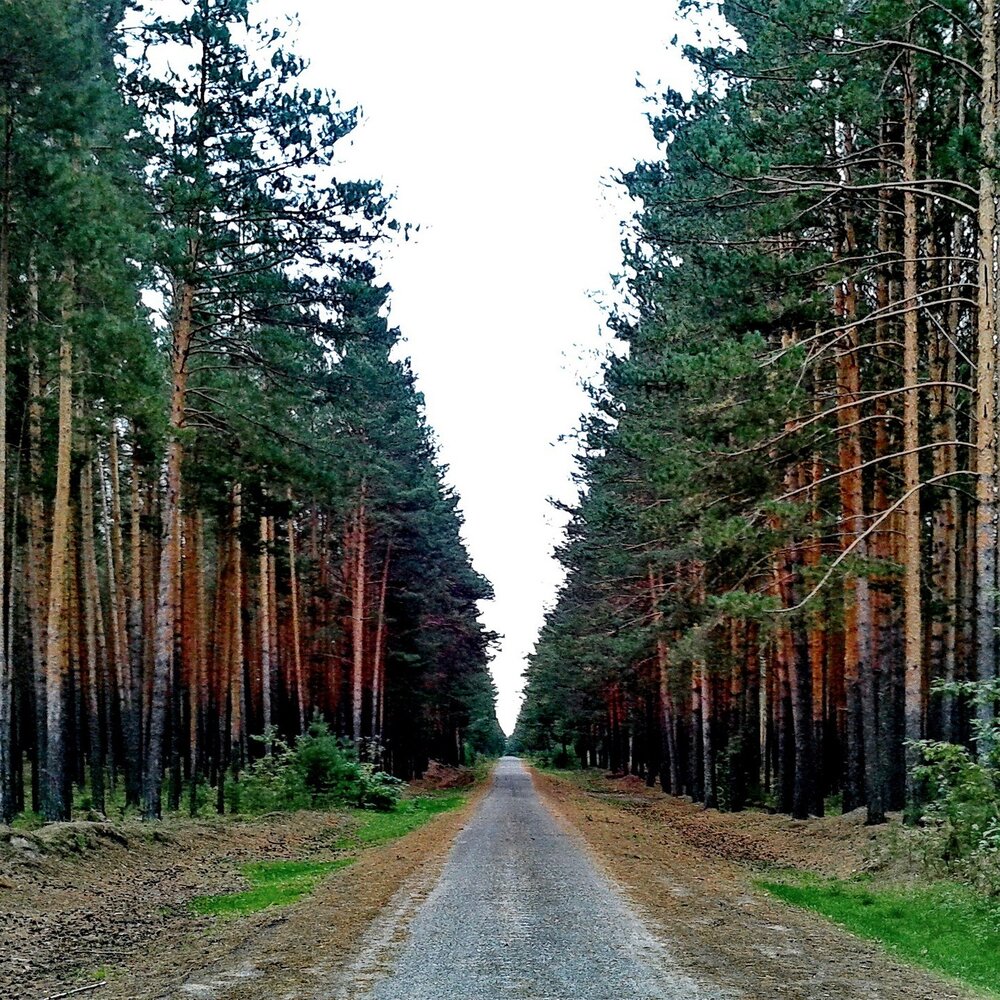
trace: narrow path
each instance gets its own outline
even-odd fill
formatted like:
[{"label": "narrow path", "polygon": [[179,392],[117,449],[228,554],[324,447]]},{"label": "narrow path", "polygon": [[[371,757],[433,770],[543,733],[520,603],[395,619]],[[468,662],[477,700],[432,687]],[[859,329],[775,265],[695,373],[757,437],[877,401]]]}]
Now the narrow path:
[{"label": "narrow path", "polygon": [[437,885],[414,917],[407,940],[393,970],[365,996],[371,1000],[578,1000],[705,1000],[710,995],[670,964],[670,959],[614,885],[594,867],[577,840],[556,822],[540,799],[525,768],[515,758],[504,758],[498,766],[491,789],[457,840]]}]

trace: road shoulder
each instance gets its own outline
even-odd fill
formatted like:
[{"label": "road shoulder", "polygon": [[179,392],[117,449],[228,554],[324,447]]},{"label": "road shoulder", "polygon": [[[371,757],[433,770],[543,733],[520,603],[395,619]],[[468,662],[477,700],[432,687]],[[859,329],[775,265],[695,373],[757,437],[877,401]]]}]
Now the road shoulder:
[{"label": "road shoulder", "polygon": [[175,957],[159,963],[161,972],[157,989],[137,994],[121,983],[101,1000],[127,1000],[193,997],[205,1000],[267,1000],[274,998],[346,997],[355,993],[352,984],[367,975],[378,975],[382,964],[373,957],[382,954],[395,935],[403,935],[420,899],[433,887],[454,839],[474,812],[489,783],[485,781],[470,794],[468,801],[454,811],[439,814],[419,828],[397,840],[364,850],[352,866],[325,879],[305,900],[269,915],[265,912],[240,940],[228,942],[221,955],[206,941],[197,953],[188,953],[182,965]]},{"label": "road shoulder", "polygon": [[532,771],[536,787],[553,812],[580,834],[595,859],[621,886],[686,971],[735,997],[775,997],[804,1000],[827,997],[839,1000],[968,1000],[975,995],[925,972],[898,962],[875,945],[861,940],[814,915],[779,903],[753,887],[753,878],[760,870],[750,843],[734,830],[728,843],[725,824],[714,823],[710,815],[699,825],[699,811],[685,804],[656,800],[641,789],[600,795],[564,778]]}]

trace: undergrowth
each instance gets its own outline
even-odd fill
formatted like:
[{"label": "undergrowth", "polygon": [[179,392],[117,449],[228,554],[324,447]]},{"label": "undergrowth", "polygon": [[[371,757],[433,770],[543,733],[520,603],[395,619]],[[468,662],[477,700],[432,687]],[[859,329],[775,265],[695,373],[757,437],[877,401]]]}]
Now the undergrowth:
[{"label": "undergrowth", "polygon": [[292,811],[305,808],[320,809],[345,805],[391,811],[399,802],[404,785],[400,780],[358,759],[357,747],[333,735],[325,722],[316,719],[307,732],[290,745],[270,734],[262,739],[270,742],[271,752],[252,764],[238,782],[230,782],[227,788],[231,813],[259,814],[275,811]]},{"label": "undergrowth", "polygon": [[[352,741],[335,736],[325,721],[314,719],[307,732],[288,742],[280,738],[273,728],[265,735],[252,737],[253,744],[269,750],[238,773],[231,770],[225,773],[223,799],[226,813],[246,817],[308,809],[324,810],[346,806],[391,811],[400,799],[406,784],[370,762],[379,759],[381,749],[376,742],[364,740],[360,749]],[[164,780],[162,795],[165,816],[211,817],[218,814],[218,787],[210,785],[204,776],[188,780],[181,787],[173,787],[169,774]],[[73,817],[90,820],[138,818],[138,807],[127,803],[124,782],[111,780],[108,773],[102,811],[95,809],[92,790],[87,783],[74,787]],[[11,825],[16,829],[31,831],[45,824],[41,815],[27,810],[17,815]],[[24,801],[31,802],[30,775],[25,774]]]}]

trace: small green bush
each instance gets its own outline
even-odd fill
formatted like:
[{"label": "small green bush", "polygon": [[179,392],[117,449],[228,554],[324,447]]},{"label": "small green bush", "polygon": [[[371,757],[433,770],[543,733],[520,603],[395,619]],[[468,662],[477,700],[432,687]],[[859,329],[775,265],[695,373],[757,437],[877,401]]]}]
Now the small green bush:
[{"label": "small green bush", "polygon": [[379,811],[391,811],[399,802],[404,784],[401,780],[385,772],[377,770],[371,764],[362,764],[359,769],[361,785],[363,792],[362,805]]},{"label": "small green bush", "polygon": [[1000,771],[989,762],[976,760],[964,746],[924,740],[919,746],[922,758],[914,773],[924,785],[926,797],[915,842],[918,853],[926,866],[962,878],[992,895],[1000,895]]},{"label": "small green bush", "polygon": [[314,722],[306,733],[297,740],[290,763],[311,800],[312,805],[318,807],[341,804],[363,805],[363,792],[359,765],[353,751],[335,737],[324,722]]},{"label": "small green bush", "polygon": [[271,744],[271,753],[251,765],[238,782],[231,782],[227,788],[232,811],[253,814],[309,808],[323,809],[346,805],[385,811],[392,809],[400,799],[403,782],[369,764],[359,762],[353,747],[334,736],[325,722],[318,720],[310,724],[309,731],[290,745],[269,734],[266,738]]},{"label": "small green bush", "polygon": [[[973,721],[977,754],[962,745],[935,741],[921,741],[915,744],[920,756],[913,773],[921,787],[923,800],[918,829],[913,840],[919,859],[930,870],[960,878],[992,896],[1000,896],[1000,743],[997,723]],[[973,682],[950,686],[947,691],[967,697],[973,703],[995,701],[998,693],[996,683],[982,684]]]},{"label": "small green bush", "polygon": [[531,754],[532,761],[541,768],[568,769],[574,770],[580,768],[581,764],[580,760],[573,748],[561,745],[551,745],[543,749],[535,751]]},{"label": "small green bush", "polygon": [[313,803],[300,771],[292,763],[294,752],[288,745],[280,741],[274,741],[272,753],[253,764],[239,780],[227,783],[226,790],[229,810],[233,812],[244,812],[252,815],[309,808]]}]

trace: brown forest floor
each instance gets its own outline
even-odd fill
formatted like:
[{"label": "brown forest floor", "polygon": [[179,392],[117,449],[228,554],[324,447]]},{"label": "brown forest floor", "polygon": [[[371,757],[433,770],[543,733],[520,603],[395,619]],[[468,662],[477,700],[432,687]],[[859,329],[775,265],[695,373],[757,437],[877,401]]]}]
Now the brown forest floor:
[{"label": "brown forest floor", "polygon": [[[446,851],[469,809],[469,805],[441,815],[402,839],[362,851],[353,865],[326,878],[310,896],[295,905],[232,919],[195,916],[189,908],[192,897],[246,889],[237,869],[241,863],[262,859],[326,860],[338,857],[335,844],[352,822],[341,813],[278,814],[251,821],[167,821],[159,827],[76,823],[48,827],[9,843],[0,838],[0,1000],[35,1000],[107,978],[107,985],[81,996],[108,1000],[142,1000],[182,996],[224,998],[302,996],[301,984],[341,962],[354,950],[367,926],[389,903],[399,886]],[[29,848],[36,840],[43,841],[43,853]]]},{"label": "brown forest floor", "polygon": [[636,778],[610,778],[595,773],[558,776],[534,772],[536,786],[559,817],[581,834],[596,859],[637,904],[650,926],[661,934],[671,955],[695,977],[733,997],[798,1000],[963,1000],[975,995],[961,987],[897,961],[876,945],[856,938],[817,915],[782,904],[754,886],[754,880],[774,868],[792,868],[838,877],[881,868],[886,845],[896,835],[892,827],[867,828],[860,813],[802,822],[762,812],[716,813],[647,788]]}]

